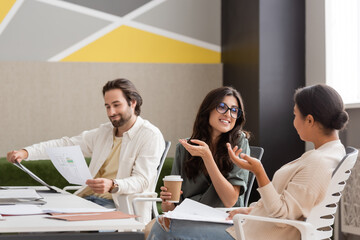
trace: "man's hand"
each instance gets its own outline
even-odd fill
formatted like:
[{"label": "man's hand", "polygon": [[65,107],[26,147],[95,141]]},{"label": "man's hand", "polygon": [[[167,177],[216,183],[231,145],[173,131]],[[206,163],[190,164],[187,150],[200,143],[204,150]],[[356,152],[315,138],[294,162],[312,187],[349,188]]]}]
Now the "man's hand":
[{"label": "man's hand", "polygon": [[24,159],[28,158],[28,152],[26,150],[22,149],[21,150],[15,151],[16,150],[7,153],[7,160],[11,163],[19,162],[19,163]]},{"label": "man's hand", "polygon": [[101,178],[97,178],[95,179],[88,179],[86,182],[87,185],[96,193],[100,193],[100,194],[109,192],[109,191],[113,184],[113,182],[111,179]]}]

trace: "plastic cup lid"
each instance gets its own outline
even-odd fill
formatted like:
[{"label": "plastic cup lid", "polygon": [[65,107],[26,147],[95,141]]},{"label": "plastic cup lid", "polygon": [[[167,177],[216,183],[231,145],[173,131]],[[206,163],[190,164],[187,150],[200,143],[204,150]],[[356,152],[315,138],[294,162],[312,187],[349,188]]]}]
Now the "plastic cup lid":
[{"label": "plastic cup lid", "polygon": [[180,175],[167,175],[169,176],[165,176],[163,179],[163,181],[183,181],[183,180]]}]

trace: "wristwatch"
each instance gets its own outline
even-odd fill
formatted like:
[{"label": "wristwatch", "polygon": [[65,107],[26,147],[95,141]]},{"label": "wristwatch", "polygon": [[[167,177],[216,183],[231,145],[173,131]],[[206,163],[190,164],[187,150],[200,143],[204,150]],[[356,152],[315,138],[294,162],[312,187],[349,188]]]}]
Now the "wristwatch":
[{"label": "wristwatch", "polygon": [[117,193],[119,191],[119,187],[115,180],[116,179],[112,179],[113,184],[112,185],[110,189],[109,188],[109,193]]}]

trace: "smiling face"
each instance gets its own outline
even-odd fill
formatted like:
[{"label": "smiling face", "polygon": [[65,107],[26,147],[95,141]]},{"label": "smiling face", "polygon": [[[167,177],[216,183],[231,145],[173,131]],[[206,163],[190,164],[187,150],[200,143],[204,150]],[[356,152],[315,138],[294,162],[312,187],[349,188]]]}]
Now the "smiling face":
[{"label": "smiling face", "polygon": [[[219,136],[223,133],[224,133],[228,132],[234,128],[237,119],[231,117],[229,109],[225,114],[222,114],[216,111],[216,109],[213,109],[210,113],[209,120],[209,124],[212,128],[212,137],[215,138]],[[227,106],[232,107],[239,107],[238,104],[237,99],[233,96],[225,96],[222,102],[226,104]]]},{"label": "smiling face", "polygon": [[123,92],[119,89],[113,89],[108,91],[107,91],[104,96],[105,105],[107,113],[108,116],[114,127],[118,128],[121,127],[125,128],[124,130],[130,129],[130,128],[135,120],[134,120],[136,117],[134,113],[135,105],[136,105],[136,101],[130,102],[130,107],[124,96]]}]

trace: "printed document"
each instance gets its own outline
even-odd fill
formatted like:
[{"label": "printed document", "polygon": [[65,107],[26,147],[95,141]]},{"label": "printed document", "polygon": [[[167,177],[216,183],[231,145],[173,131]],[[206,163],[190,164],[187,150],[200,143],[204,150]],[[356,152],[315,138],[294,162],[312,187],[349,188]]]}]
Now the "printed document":
[{"label": "printed document", "polygon": [[199,221],[211,222],[222,223],[233,224],[233,220],[226,220],[229,214],[223,211],[217,209],[187,198],[172,211],[168,211],[163,215],[168,218],[184,220]]},{"label": "printed document", "polygon": [[33,205],[27,205],[23,204],[25,205],[8,205],[0,206],[0,214],[5,215],[26,215],[39,214],[43,214],[43,212],[41,208],[37,206]]},{"label": "printed document", "polygon": [[69,183],[81,185],[85,185],[86,179],[92,179],[92,177],[89,170],[84,157],[81,151],[80,146],[67,146],[64,147],[47,148],[46,151],[52,162],[55,167]]},{"label": "printed document", "polygon": [[48,213],[77,213],[102,212],[109,212],[116,211],[116,209],[114,208],[110,209],[110,208],[73,208],[44,208],[43,206],[43,212]]},{"label": "printed document", "polygon": [[0,199],[26,199],[31,200],[42,199],[42,197],[34,190],[36,189],[26,189],[20,188],[22,189],[12,189],[0,190]]}]

